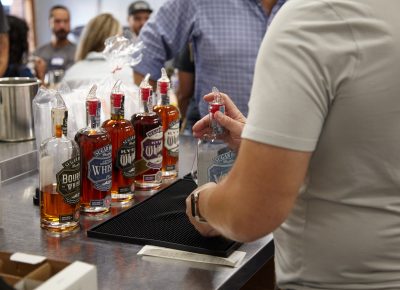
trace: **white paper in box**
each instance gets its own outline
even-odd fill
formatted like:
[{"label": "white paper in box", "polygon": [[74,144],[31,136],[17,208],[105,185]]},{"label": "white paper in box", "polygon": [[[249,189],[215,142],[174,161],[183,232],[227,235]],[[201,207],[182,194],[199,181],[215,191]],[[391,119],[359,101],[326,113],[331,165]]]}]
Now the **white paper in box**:
[{"label": "white paper in box", "polygon": [[71,264],[50,278],[38,287],[36,290],[84,290],[98,290],[97,281],[97,271],[96,266],[82,262],[76,261]]},{"label": "white paper in box", "polygon": [[[98,290],[97,281],[97,270],[96,266],[83,262],[77,261],[70,264],[35,288],[32,286],[38,284],[38,281],[31,281],[28,279],[24,280],[24,279],[17,283],[23,289],[48,290]],[[11,261],[34,265],[40,264],[48,259],[46,257],[16,252],[9,257]]]}]

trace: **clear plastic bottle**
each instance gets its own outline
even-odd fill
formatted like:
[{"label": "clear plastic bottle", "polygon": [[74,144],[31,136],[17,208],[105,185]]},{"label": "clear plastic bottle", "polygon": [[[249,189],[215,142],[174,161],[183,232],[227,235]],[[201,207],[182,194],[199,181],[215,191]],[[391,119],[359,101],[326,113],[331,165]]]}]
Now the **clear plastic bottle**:
[{"label": "clear plastic bottle", "polygon": [[197,184],[200,186],[208,182],[216,182],[216,183],[228,173],[233,165],[236,158],[236,153],[229,148],[227,144],[223,141],[224,129],[214,118],[214,114],[218,111],[225,113],[225,106],[218,89],[214,87],[213,89],[214,97],[214,101],[209,104],[210,132],[206,134],[198,141],[197,154]]},{"label": "clear plastic bottle", "polygon": [[40,205],[41,227],[52,232],[69,232],[79,227],[80,187],[80,158],[79,149],[77,145],[74,141],[67,138],[67,124],[68,112],[64,102],[59,92],[56,96],[56,105],[51,110],[53,133],[53,137],[43,141],[40,148]]}]

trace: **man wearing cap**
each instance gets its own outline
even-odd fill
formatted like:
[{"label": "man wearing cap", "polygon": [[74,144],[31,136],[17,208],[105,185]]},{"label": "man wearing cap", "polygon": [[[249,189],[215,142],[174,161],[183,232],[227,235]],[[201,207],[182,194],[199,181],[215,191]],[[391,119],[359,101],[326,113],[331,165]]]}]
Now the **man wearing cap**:
[{"label": "man wearing cap", "polygon": [[129,6],[128,11],[128,23],[131,34],[133,40],[135,40],[139,34],[140,31],[143,26],[147,21],[149,18],[152,11],[149,4],[145,1],[135,1]]}]

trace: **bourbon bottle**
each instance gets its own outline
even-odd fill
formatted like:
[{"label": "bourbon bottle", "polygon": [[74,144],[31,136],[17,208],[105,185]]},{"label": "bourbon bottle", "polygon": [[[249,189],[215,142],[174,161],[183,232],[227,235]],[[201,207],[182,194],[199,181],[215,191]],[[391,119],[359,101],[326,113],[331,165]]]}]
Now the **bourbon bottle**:
[{"label": "bourbon bottle", "polygon": [[161,101],[161,104],[154,107],[154,111],[158,114],[161,119],[164,139],[162,153],[163,157],[162,168],[162,174],[163,178],[175,178],[178,174],[179,143],[179,125],[180,117],[179,110],[174,106],[170,104],[169,96],[168,94],[170,87],[170,81],[164,68],[162,68],[162,76],[157,82],[157,93],[158,97]]},{"label": "bourbon bottle", "polygon": [[162,174],[161,170],[162,164],[162,154],[163,138],[161,120],[157,114],[152,111],[152,88],[148,82],[149,75],[147,75],[140,85],[139,93],[141,100],[141,112],[133,115],[131,119],[135,132],[136,136],[135,183],[136,187],[144,189],[154,189],[159,187],[162,182]]},{"label": "bourbon bottle", "polygon": [[109,133],[112,143],[112,178],[111,197],[113,203],[117,203],[124,204],[132,200],[134,195],[135,157],[135,132],[133,126],[130,121],[124,119],[124,102],[125,96],[120,89],[121,81],[119,80],[114,87],[111,94],[111,118],[103,123],[102,127]]},{"label": "bourbon bottle", "polygon": [[42,142],[40,149],[40,211],[41,227],[47,230],[60,233],[71,231],[79,227],[80,185],[80,162],[79,149],[77,145],[74,141],[67,138],[67,124],[68,112],[61,95],[57,94],[55,107],[51,110],[53,133],[54,136]]},{"label": "bourbon bottle", "polygon": [[218,89],[213,87],[214,99],[209,105],[210,133],[205,134],[198,142],[197,155],[197,184],[200,186],[208,182],[214,182],[216,183],[228,173],[233,165],[237,154],[229,148],[227,144],[223,140],[224,128],[214,119],[214,114],[218,111],[225,113],[225,106]]},{"label": "bourbon bottle", "polygon": [[107,131],[100,127],[100,116],[101,102],[96,96],[96,84],[91,89],[86,101],[87,117],[88,124],[86,128],[79,130],[75,138],[80,147],[81,163],[81,213],[94,215],[107,213],[110,209],[111,197],[112,173],[112,148],[111,139]]}]

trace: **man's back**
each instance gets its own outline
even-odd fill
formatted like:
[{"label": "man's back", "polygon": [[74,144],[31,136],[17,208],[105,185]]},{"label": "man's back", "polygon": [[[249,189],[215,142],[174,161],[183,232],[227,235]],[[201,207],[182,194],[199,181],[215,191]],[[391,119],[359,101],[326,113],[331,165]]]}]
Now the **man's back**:
[{"label": "man's back", "polygon": [[278,146],[301,151],[314,151],[310,164],[306,186],[297,199],[295,206],[285,223],[275,232],[278,285],[285,289],[400,289],[400,101],[400,24],[398,20],[399,0],[389,0],[383,3],[371,0],[360,1],[340,0],[292,0],[287,3],[271,26],[260,52],[260,57],[263,61],[254,83],[247,130],[243,136]]}]

